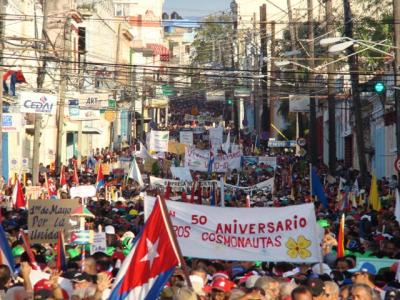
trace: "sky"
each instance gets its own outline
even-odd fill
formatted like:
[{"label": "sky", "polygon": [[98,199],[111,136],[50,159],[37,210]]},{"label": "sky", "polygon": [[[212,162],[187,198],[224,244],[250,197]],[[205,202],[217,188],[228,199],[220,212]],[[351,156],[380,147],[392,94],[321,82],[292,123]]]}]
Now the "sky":
[{"label": "sky", "polygon": [[219,11],[228,10],[230,5],[231,0],[165,0],[164,7],[164,11],[170,13],[173,11],[175,11],[184,18],[187,17],[192,17],[203,16]]}]

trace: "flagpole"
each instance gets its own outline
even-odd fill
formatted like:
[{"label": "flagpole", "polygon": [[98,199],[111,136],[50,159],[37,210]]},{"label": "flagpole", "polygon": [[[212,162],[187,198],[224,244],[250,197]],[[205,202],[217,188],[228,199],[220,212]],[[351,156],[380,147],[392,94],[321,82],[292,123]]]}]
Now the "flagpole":
[{"label": "flagpole", "polygon": [[166,203],[166,202],[163,196],[158,196],[161,205],[161,209],[163,210],[165,216],[166,224],[167,228],[170,233],[170,235],[174,244],[178,256],[181,263],[181,267],[188,287],[192,288],[192,284],[190,280],[187,265],[184,259],[179,245],[177,239],[175,232],[173,229],[172,223],[170,217]]},{"label": "flagpole", "polygon": [[312,201],[314,202],[313,200],[312,185],[312,163],[310,163],[309,166],[309,174],[310,190],[310,196]]}]

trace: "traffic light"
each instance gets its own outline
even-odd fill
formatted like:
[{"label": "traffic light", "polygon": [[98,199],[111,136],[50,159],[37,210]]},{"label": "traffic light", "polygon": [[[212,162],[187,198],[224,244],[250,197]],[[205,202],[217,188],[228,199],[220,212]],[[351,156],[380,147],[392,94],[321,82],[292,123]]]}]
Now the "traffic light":
[{"label": "traffic light", "polygon": [[385,86],[383,82],[382,81],[379,81],[375,82],[374,86],[374,90],[377,94],[381,94],[385,92]]},{"label": "traffic light", "polygon": [[233,103],[232,99],[227,99],[227,103],[228,105],[232,105]]}]

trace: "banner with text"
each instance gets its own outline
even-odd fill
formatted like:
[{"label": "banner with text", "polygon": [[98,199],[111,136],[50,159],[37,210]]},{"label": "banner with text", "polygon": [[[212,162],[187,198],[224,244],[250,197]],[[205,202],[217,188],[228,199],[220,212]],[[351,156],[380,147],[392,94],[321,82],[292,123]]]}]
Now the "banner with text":
[{"label": "banner with text", "polygon": [[[214,155],[214,162],[212,166],[212,172],[223,173],[227,172],[229,170],[240,170],[241,166],[241,160],[242,154],[240,150],[236,150],[231,152],[232,153]],[[202,172],[207,172],[210,158],[210,152],[207,150],[201,150],[194,148],[187,148],[185,154],[185,166],[192,170]]]},{"label": "banner with text", "polygon": [[[246,261],[263,261],[276,262],[281,261],[301,263],[310,263],[320,261],[320,242],[317,237],[318,233],[314,208],[313,204],[298,205],[281,208],[226,208],[205,206],[171,201],[166,201],[174,230],[177,236],[180,247],[184,256],[208,259],[214,259]],[[148,217],[155,202],[155,198],[146,196],[145,201],[145,217]]]},{"label": "banner with text", "polygon": [[32,200],[28,201],[29,210],[28,213],[28,227],[30,242],[33,243],[56,243],[58,239],[58,232],[61,230],[67,230],[70,228],[70,224],[69,220],[73,211],[79,206],[79,200],[75,199],[69,199],[67,200]]}]

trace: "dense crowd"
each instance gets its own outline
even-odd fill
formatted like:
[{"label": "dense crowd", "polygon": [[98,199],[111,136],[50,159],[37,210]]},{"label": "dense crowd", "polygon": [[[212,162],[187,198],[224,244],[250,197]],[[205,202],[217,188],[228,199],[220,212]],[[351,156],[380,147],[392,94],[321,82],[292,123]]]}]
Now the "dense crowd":
[{"label": "dense crowd", "polygon": [[[159,299],[177,299],[181,300],[202,299],[222,300],[226,299],[303,299],[400,299],[398,263],[394,262],[378,269],[369,259],[400,259],[400,229],[394,213],[397,178],[380,178],[377,183],[382,208],[378,211],[373,210],[368,200],[370,182],[358,187],[357,181],[359,173],[338,161],[336,175],[329,174],[325,165],[321,162],[316,166],[328,198],[329,207],[325,209],[317,199],[310,195],[310,168],[307,160],[288,153],[274,153],[277,157],[276,167],[263,164],[245,166],[240,170],[232,170],[224,175],[226,184],[250,186],[274,177],[274,191],[255,191],[251,196],[251,205],[255,207],[279,207],[315,201],[317,221],[326,230],[322,245],[323,261],[313,265],[282,262],[277,263],[248,261],[244,262],[185,258],[187,265],[175,270]],[[77,165],[80,184],[96,184],[96,165],[100,162],[112,165],[110,173],[105,176],[105,185],[96,196],[87,200],[86,207],[96,217],[86,220],[85,229],[102,230],[106,233],[107,246],[106,253],[100,252],[89,255],[89,249],[66,243],[66,267],[64,272],[57,270],[57,245],[43,244],[31,244],[34,261],[21,238],[21,230],[27,230],[27,211],[23,209],[16,210],[11,207],[10,200],[13,191],[12,180],[8,183],[3,181],[1,191],[1,222],[11,246],[16,268],[15,274],[5,265],[0,265],[0,287],[1,299],[107,299],[114,279],[122,263],[132,247],[135,238],[144,226],[143,193],[164,194],[164,190],[148,186],[144,189],[120,172],[120,161],[131,160],[138,145],[134,144],[130,147],[115,152],[108,149],[95,149],[91,155],[83,159],[79,167],[75,157],[70,159],[66,169],[67,186],[59,186],[59,176],[52,166],[41,166],[40,182],[44,187],[40,198],[49,198],[48,181],[52,181],[57,187],[57,198],[69,199],[69,188],[74,185],[74,170]],[[170,153],[156,159],[150,170],[144,170],[141,159],[138,160],[144,179],[148,184],[149,174],[171,179],[171,173],[164,166],[168,160],[179,167],[184,156]],[[248,194],[233,188],[226,191],[223,201],[226,206],[245,207]],[[340,217],[345,212],[345,256],[337,257],[337,235]],[[270,153],[269,148],[244,146],[244,151],[246,155]],[[186,191],[172,190],[172,197],[178,201],[191,201],[181,194],[191,194],[191,185]],[[199,203],[210,206],[211,190],[205,188]],[[193,172],[193,178],[218,179],[218,175]],[[242,140],[243,145],[251,145],[256,137],[249,134],[250,141]],[[32,185],[29,174],[24,181],[25,186]]]}]

